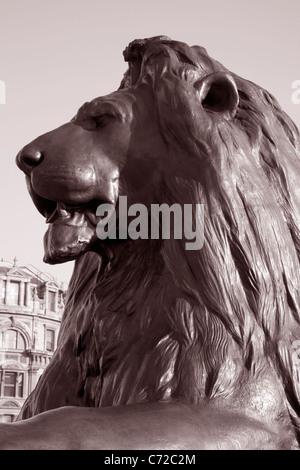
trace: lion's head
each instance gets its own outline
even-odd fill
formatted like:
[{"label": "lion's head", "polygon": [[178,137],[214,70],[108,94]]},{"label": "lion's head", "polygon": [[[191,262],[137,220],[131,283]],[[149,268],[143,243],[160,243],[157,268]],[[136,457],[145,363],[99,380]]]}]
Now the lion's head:
[{"label": "lion's head", "polygon": [[[100,219],[96,217],[96,208],[102,203],[109,203],[117,206],[119,195],[125,194],[130,201],[149,204],[162,199],[161,193],[164,182],[177,177],[201,182],[204,177],[203,167],[206,163],[191,156],[187,143],[177,145],[185,126],[189,129],[190,139],[196,130],[191,128],[191,122],[201,120],[203,129],[207,134],[212,124],[212,114],[227,122],[235,115],[239,100],[238,93],[233,77],[221,67],[211,67],[209,62],[201,69],[183,62],[184,53],[183,46],[178,43],[175,48],[168,38],[149,40],[142,62],[138,56],[146,46],[137,41],[125,52],[126,60],[130,61],[130,68],[119,90],[107,96],[97,98],[83,105],[72,120],[59,128],[40,137],[22,149],[17,158],[18,165],[26,174],[29,190],[33,200],[40,212],[44,215],[49,226],[45,239],[45,262],[57,263],[76,258],[84,252],[90,250],[101,251],[95,228]],[[169,105],[171,99],[177,114],[172,128],[168,129],[171,109]],[[172,50],[172,55],[166,62],[163,51]],[[176,120],[180,125],[180,131],[174,127]],[[173,66],[178,70],[172,76]],[[161,58],[157,56],[159,46]]]},{"label": "lion's head", "polygon": [[[25,172],[32,199],[49,224],[45,240],[45,260],[52,263],[78,258],[72,279],[57,353],[27,406],[27,415],[65,404],[99,406],[168,399],[177,399],[198,403],[206,399],[230,403],[250,412],[276,417],[288,410],[295,417],[299,412],[298,376],[294,344],[299,337],[299,248],[300,196],[299,192],[300,162],[299,134],[295,126],[268,92],[230,72],[198,46],[191,47],[163,36],[131,42],[123,54],[130,65],[117,92],[84,104],[70,122],[30,143],[17,155],[18,165]],[[95,208],[105,202],[117,207],[120,195],[128,196],[128,204],[204,204],[204,244],[202,250],[186,251],[184,239],[100,241],[97,237]]]}]

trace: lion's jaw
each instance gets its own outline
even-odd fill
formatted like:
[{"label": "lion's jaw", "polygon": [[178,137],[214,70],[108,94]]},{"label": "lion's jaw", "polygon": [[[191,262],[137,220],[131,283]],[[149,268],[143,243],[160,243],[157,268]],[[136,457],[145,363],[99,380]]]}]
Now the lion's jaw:
[{"label": "lion's jaw", "polygon": [[97,217],[89,205],[83,205],[75,210],[64,203],[58,202],[56,208],[47,220],[49,226],[44,237],[44,261],[50,264],[62,262],[77,258],[81,254],[88,250],[96,240],[95,233],[95,228],[97,224]]}]

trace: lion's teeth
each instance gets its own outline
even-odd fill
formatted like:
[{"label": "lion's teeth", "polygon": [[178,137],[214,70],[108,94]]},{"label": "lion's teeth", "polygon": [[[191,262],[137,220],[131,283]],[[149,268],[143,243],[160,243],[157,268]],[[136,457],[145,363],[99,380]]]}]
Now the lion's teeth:
[{"label": "lion's teeth", "polygon": [[69,214],[67,210],[63,209],[58,209],[58,212],[61,217],[67,217]]},{"label": "lion's teeth", "polygon": [[53,213],[49,215],[46,219],[46,223],[50,223],[54,221],[57,216],[57,208],[56,208]]},{"label": "lion's teeth", "polygon": [[57,209],[56,207],[57,212],[59,215],[59,216],[63,217],[67,217],[69,214],[67,210],[66,209],[66,205],[63,203],[59,202],[58,204],[57,202]]},{"label": "lion's teeth", "polygon": [[52,212],[54,213],[49,214],[47,218],[46,219],[46,223],[52,223],[58,218],[65,218],[70,217],[70,214],[66,208],[66,207],[65,203],[63,203],[59,202],[58,204],[57,202],[56,209]]}]

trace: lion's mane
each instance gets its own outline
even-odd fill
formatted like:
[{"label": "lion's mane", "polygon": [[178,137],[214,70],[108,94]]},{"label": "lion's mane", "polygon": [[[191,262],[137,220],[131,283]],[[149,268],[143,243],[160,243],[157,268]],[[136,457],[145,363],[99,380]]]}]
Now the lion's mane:
[{"label": "lion's mane", "polygon": [[156,103],[161,132],[174,160],[160,187],[156,189],[155,197],[169,204],[204,203],[204,245],[200,251],[187,251],[184,247],[185,240],[167,240],[127,241],[120,256],[100,262],[97,253],[87,253],[77,260],[71,282],[57,350],[51,363],[24,409],[23,417],[63,405],[103,406],[172,399],[198,403],[206,399],[222,397],[239,397],[238,391],[243,384],[274,371],[284,391],[290,412],[294,417],[300,416],[297,363],[293,342],[299,338],[299,249],[300,204],[299,191],[300,165],[299,131],[271,95],[260,87],[232,73],[241,99],[234,119],[225,120],[208,107],[205,122],[191,96],[189,85],[200,69],[202,74],[227,70],[198,46],[191,47],[162,37],[130,43],[124,54],[129,66],[120,87],[129,89],[139,83],[150,84]]}]

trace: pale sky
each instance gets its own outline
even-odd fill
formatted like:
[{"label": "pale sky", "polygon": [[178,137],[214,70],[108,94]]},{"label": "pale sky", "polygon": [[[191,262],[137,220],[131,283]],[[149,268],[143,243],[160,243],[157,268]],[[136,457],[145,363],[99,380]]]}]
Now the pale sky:
[{"label": "pale sky", "polygon": [[15,255],[21,264],[31,263],[42,271],[51,273],[59,280],[68,281],[73,267],[73,262],[57,266],[50,266],[43,263],[43,237],[46,227],[43,217],[37,212],[27,192],[23,175],[15,166],[15,156],[22,147],[39,135],[59,126],[71,118],[82,103],[95,97],[107,94],[117,89],[126,68],[122,53],[127,44],[133,39],[163,34],[191,45],[197,44],[205,47],[212,56],[234,72],[261,85],[275,96],[283,108],[300,128],[300,104],[292,104],[292,83],[300,78],[300,0],[154,0],[148,1],[126,0],[0,0],[0,79],[6,83],[6,104],[0,104],[0,154],[1,162],[0,185],[1,220],[0,243],[0,258],[12,261]]}]

